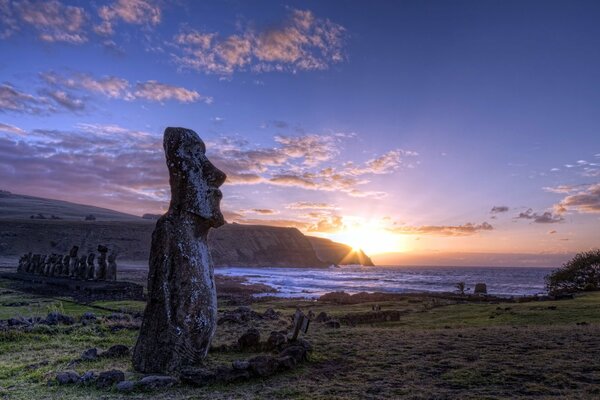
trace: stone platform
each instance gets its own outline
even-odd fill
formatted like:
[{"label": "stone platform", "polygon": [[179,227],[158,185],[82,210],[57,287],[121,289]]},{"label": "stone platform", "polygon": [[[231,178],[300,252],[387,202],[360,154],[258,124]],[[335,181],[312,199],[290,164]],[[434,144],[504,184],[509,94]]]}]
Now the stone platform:
[{"label": "stone platform", "polygon": [[79,300],[85,301],[108,300],[144,300],[143,286],[135,283],[123,281],[106,281],[78,280],[60,277],[52,277],[21,273],[0,273],[0,278],[14,281],[17,288],[21,290],[36,294],[40,294],[52,296],[64,296],[73,297]]}]

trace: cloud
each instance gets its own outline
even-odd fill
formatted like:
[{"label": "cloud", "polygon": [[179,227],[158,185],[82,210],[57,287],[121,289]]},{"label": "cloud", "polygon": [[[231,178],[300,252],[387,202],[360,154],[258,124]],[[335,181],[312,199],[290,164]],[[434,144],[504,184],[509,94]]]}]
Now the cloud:
[{"label": "cloud", "polygon": [[140,213],[149,212],[155,213],[167,206],[170,193],[161,137],[147,132],[132,130],[112,125],[96,125],[88,124],[76,126],[73,130],[66,131],[52,130],[34,130],[27,132],[27,141],[17,138],[0,136],[0,174],[3,184],[13,192],[22,193],[29,193],[32,187],[37,189],[35,195],[52,198],[67,198],[75,202],[89,203],[90,199],[94,199],[94,204],[114,209]]},{"label": "cloud", "polygon": [[94,27],[94,31],[98,34],[104,36],[109,36],[114,34],[114,24],[118,22],[124,22],[129,24],[153,26],[158,25],[161,20],[161,10],[157,3],[153,1],[143,0],[118,0],[107,6],[103,6],[98,9],[98,14],[102,22]]},{"label": "cloud", "polygon": [[577,193],[568,195],[555,206],[556,212],[565,212],[569,210],[573,210],[582,213],[596,213],[600,212],[600,183],[597,183],[589,185],[583,189],[578,191]]},{"label": "cloud", "polygon": [[47,72],[40,74],[43,81],[52,87],[62,91],[71,90],[89,92],[99,94],[112,99],[120,99],[129,101],[140,99],[156,102],[161,102],[170,100],[174,100],[183,103],[188,103],[202,101],[208,103],[212,103],[212,98],[203,96],[196,91],[151,80],[144,82],[139,82],[133,85],[126,79],[112,76],[107,76],[96,78],[88,74],[78,73],[68,77],[52,72]]},{"label": "cloud", "polygon": [[391,228],[390,230],[397,234],[426,235],[453,236],[467,236],[476,234],[482,231],[490,231],[494,229],[492,225],[487,222],[484,222],[480,224],[467,223],[462,225],[435,225],[413,226],[403,226]]},{"label": "cloud", "polygon": [[551,212],[546,211],[541,214],[535,212],[530,208],[525,211],[526,212],[522,212],[514,219],[521,219],[532,220],[536,223],[558,223],[563,221],[564,219],[561,215],[556,215]]},{"label": "cloud", "polygon": [[188,103],[195,102],[202,99],[207,103],[211,103],[213,98],[203,98],[198,92],[191,90],[166,84],[151,80],[143,83],[137,83],[133,95],[137,98],[142,98],[151,101],[161,102],[167,100],[176,100],[182,103]]},{"label": "cloud", "polygon": [[343,48],[345,33],[345,28],[326,19],[318,18],[310,11],[291,10],[287,19],[278,26],[258,31],[247,28],[238,33],[223,38],[219,34],[188,30],[175,35],[174,44],[181,53],[173,55],[175,61],[182,67],[212,73],[228,75],[236,71],[250,70],[256,72],[314,70],[323,70],[334,64],[344,60]]},{"label": "cloud", "polygon": [[9,124],[1,123],[0,124],[0,132],[2,132],[19,135],[19,136],[23,136],[27,133],[24,130],[18,127]]},{"label": "cloud", "polygon": [[[405,158],[417,156],[415,152],[397,149],[359,165],[350,162],[340,163],[342,167],[322,166],[337,161],[344,141],[355,136],[350,134],[337,133],[325,135],[308,134],[300,136],[274,136],[277,147],[263,148],[253,148],[245,141],[229,138],[223,138],[210,144],[209,151],[211,158],[217,166],[226,172],[229,184],[268,184],[276,186],[294,187],[313,190],[342,192],[354,197],[382,198],[386,196],[386,192],[362,190],[359,186],[367,184],[369,175],[393,173],[405,164]],[[388,154],[395,154],[391,158]]]},{"label": "cloud", "polygon": [[64,91],[58,90],[46,90],[42,92],[52,99],[57,103],[63,107],[71,111],[81,111],[85,108],[85,104],[83,100],[75,97],[68,93]]},{"label": "cloud", "polygon": [[13,112],[33,114],[39,114],[44,112],[47,104],[45,100],[36,96],[25,93],[7,84],[0,84],[0,112],[12,111]]},{"label": "cloud", "polygon": [[340,231],[344,226],[342,217],[337,215],[333,215],[319,221],[315,224],[310,226],[307,230],[309,232],[334,233]]},{"label": "cloud", "polygon": [[507,212],[509,211],[509,207],[507,206],[493,206],[491,210],[490,209],[490,213],[494,214]]},{"label": "cloud", "polygon": [[6,38],[11,36],[20,29],[20,24],[30,25],[37,33],[40,40],[47,42],[64,42],[74,44],[81,44],[87,42],[85,28],[88,18],[84,8],[65,5],[56,0],[44,1],[36,1],[24,0],[16,1],[2,0],[0,4],[0,21],[4,26],[0,34],[0,38]]},{"label": "cloud", "polygon": [[287,209],[303,210],[304,209],[327,210],[333,210],[339,208],[334,205],[328,203],[318,202],[309,202],[303,201],[305,202],[297,202],[285,205]]},{"label": "cloud", "polygon": [[238,213],[242,216],[250,213],[250,214],[271,215],[278,214],[279,212],[275,210],[271,209],[266,209],[254,208],[256,209],[239,210]]}]

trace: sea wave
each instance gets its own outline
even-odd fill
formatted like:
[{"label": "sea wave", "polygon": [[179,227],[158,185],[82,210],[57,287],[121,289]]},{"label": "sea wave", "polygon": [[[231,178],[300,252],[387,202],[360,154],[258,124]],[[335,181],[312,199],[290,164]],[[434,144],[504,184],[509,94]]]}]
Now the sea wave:
[{"label": "sea wave", "polygon": [[544,277],[553,270],[549,268],[506,267],[412,267],[400,266],[378,267],[345,266],[347,267],[318,269],[261,267],[262,268],[224,267],[216,268],[215,272],[222,275],[244,277],[251,283],[261,283],[274,287],[279,291],[278,296],[285,297],[305,297],[314,298],[329,292],[342,290],[349,293],[368,292],[410,293],[419,292],[451,292],[456,290],[455,285],[459,282],[466,282],[467,293],[473,289],[476,283],[482,282],[487,284],[488,293],[503,296],[519,296],[545,293]]}]

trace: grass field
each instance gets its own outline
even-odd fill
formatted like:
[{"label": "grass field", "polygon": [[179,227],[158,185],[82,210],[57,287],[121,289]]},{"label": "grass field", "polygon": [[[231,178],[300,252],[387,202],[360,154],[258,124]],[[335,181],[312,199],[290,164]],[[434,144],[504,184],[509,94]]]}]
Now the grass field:
[{"label": "grass field", "polygon": [[[203,398],[218,399],[342,399],[346,398],[469,399],[532,398],[542,399],[600,398],[600,293],[590,293],[571,300],[519,303],[475,304],[454,304],[425,296],[380,304],[384,310],[401,310],[407,312],[399,321],[355,326],[342,325],[341,329],[332,329],[318,323],[312,324],[306,337],[315,346],[309,362],[295,370],[263,380],[257,379],[242,384],[214,385],[201,388],[182,386],[152,393],[152,398],[163,399]],[[105,349],[114,344],[134,345],[137,335],[136,329],[112,330],[110,321],[100,318],[100,323],[50,326],[38,325],[29,332],[10,330],[0,331],[0,397],[8,399],[65,399],[118,398],[141,399],[150,398],[144,393],[125,394],[79,386],[47,386],[58,370],[73,369],[81,373],[90,370],[123,369],[128,376],[136,377],[128,358],[98,360],[68,365],[89,347]],[[111,313],[105,308],[135,312],[143,309],[142,302],[100,302],[85,306],[62,300],[42,298],[23,294],[0,287],[0,320],[18,316],[44,315],[49,311],[59,311],[77,318],[88,310],[100,317]],[[297,307],[340,317],[349,314],[370,312],[372,304],[344,305],[323,304],[319,302],[283,299],[256,303],[251,307],[259,312],[271,307],[283,313],[281,320],[255,320],[246,325],[220,325],[214,344],[232,343],[249,326],[256,326],[266,339],[270,331],[284,329]],[[210,353],[208,363],[228,363],[240,355],[228,353]]]}]

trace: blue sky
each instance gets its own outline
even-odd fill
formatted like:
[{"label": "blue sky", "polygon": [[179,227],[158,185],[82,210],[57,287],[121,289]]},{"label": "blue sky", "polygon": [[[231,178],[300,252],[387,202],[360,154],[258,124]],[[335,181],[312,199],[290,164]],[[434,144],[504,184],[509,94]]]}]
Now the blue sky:
[{"label": "blue sky", "polygon": [[230,222],[295,226],[305,232],[345,241],[374,253],[452,251],[514,253],[561,253],[585,250],[598,245],[600,201],[600,6],[597,2],[477,1],[276,2],[114,1],[0,1],[0,136],[0,187],[14,192],[87,203],[138,214],[164,212],[168,202],[166,171],[160,141],[164,127],[177,125],[192,128],[207,142],[209,158],[228,173],[223,207]]}]

